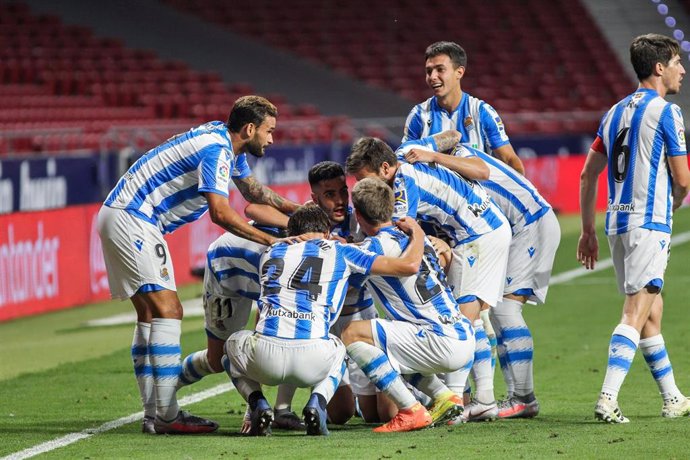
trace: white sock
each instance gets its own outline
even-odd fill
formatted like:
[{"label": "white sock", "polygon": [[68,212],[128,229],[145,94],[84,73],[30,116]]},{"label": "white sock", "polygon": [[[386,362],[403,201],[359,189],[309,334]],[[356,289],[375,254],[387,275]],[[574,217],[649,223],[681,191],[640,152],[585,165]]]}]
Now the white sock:
[{"label": "white sock", "polygon": [[659,388],[660,394],[665,401],[677,398],[683,398],[682,394],[676,385],[672,366],[666,350],[665,344],[662,334],[657,334],[659,335],[639,340],[639,347],[642,352],[646,362]]},{"label": "white sock", "polygon": [[180,361],[181,355],[180,339],[181,331],[181,321],[177,319],[161,318],[153,318],[151,325],[151,330],[149,344],[149,351],[156,394],[156,415],[165,422],[172,421],[177,417],[179,410],[176,397],[176,390],[178,379],[181,369]]},{"label": "white sock", "polygon": [[345,359],[341,360],[343,361],[333,363],[328,375],[324,380],[316,384],[313,389],[312,394],[321,394],[325,399],[326,403],[329,402],[335,393],[341,381],[347,366]]},{"label": "white sock", "polygon": [[282,384],[278,386],[275,406],[274,407],[276,411],[281,410],[289,410],[291,407],[291,403],[297,388],[296,386],[289,384]]},{"label": "white sock", "polygon": [[423,376],[416,373],[410,381],[418,389],[435,400],[444,395],[452,391],[444,383],[439,377],[435,375]]},{"label": "white sock", "polygon": [[392,366],[388,358],[383,351],[372,345],[362,342],[356,342],[347,346],[347,353],[357,364],[375,385],[381,391],[391,398],[399,409],[406,409],[411,407],[417,402],[413,395],[407,388],[399,373]]},{"label": "white sock", "polygon": [[217,373],[210,367],[207,355],[208,350],[204,349],[193,353],[187,356],[182,362],[182,369],[178,378],[177,389],[197,382],[207,375]]},{"label": "white sock", "polygon": [[517,300],[503,298],[494,308],[492,313],[499,326],[499,334],[505,353],[505,365],[509,372],[509,378],[505,380],[508,386],[508,379],[512,380],[513,392],[517,397],[529,395],[534,392],[533,373],[533,338],[522,314],[522,303]]},{"label": "white sock", "polygon": [[497,346],[497,357],[506,387],[506,399],[510,399],[513,395],[514,391],[514,382],[511,371],[506,358],[506,349],[501,332],[500,323],[495,314],[495,307],[491,308],[491,313],[490,317],[496,332]]},{"label": "white sock", "polygon": [[497,354],[497,334],[490,319],[490,311],[494,308],[488,308],[490,309],[480,311],[480,317],[483,323],[485,332],[489,341],[491,349],[491,364],[494,369],[496,364]]},{"label": "white sock", "polygon": [[612,400],[617,400],[619,391],[632,363],[640,338],[638,331],[630,325],[620,324],[615,329],[610,340],[607,369],[603,385],[601,391],[602,395]]},{"label": "white sock", "polygon": [[139,389],[145,416],[150,417],[155,417],[156,413],[156,404],[155,393],[152,370],[148,350],[148,346],[152,324],[144,322],[136,322],[134,330],[131,351],[135,375]]},{"label": "white sock", "polygon": [[474,362],[471,371],[472,376],[475,383],[475,398],[482,403],[490,403],[494,401],[493,380],[493,369],[491,365],[491,351],[489,342],[483,326],[483,321],[479,319],[474,322],[476,346],[475,349]]}]

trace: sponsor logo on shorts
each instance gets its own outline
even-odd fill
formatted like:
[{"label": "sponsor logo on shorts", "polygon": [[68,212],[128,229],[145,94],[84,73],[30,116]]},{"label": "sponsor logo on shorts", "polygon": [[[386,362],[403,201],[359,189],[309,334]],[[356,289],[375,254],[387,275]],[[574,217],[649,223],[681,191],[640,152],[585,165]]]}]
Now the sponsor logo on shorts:
[{"label": "sponsor logo on shorts", "polygon": [[509,286],[512,282],[513,278],[511,277],[507,277],[506,280],[506,282]]},{"label": "sponsor logo on shorts", "polygon": [[143,246],[143,241],[140,239],[138,239],[134,241],[134,243],[135,247],[140,251],[141,251]]},{"label": "sponsor logo on shorts", "polygon": [[469,256],[467,259],[470,266],[471,267],[473,266],[476,261],[476,257],[474,256]]},{"label": "sponsor logo on shorts", "polygon": [[662,251],[665,248],[666,244],[666,240],[661,240],[659,241]]},{"label": "sponsor logo on shorts", "polygon": [[167,268],[166,267],[162,267],[160,273],[161,278],[166,281],[169,281],[170,279],[169,273]]},{"label": "sponsor logo on shorts", "polygon": [[309,312],[302,312],[290,311],[280,308],[270,308],[267,312],[267,317],[280,317],[293,319],[304,320],[316,321],[316,314]]},{"label": "sponsor logo on shorts", "polygon": [[535,253],[535,249],[534,247],[530,247],[529,249],[528,247],[528,252],[531,259],[533,257]]}]

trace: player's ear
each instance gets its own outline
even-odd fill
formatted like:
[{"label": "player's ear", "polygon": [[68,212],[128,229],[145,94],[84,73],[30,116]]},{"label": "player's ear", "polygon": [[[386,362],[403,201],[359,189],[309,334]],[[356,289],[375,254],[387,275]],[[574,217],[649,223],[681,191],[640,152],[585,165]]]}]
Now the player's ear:
[{"label": "player's ear", "polygon": [[465,67],[463,66],[458,66],[455,70],[456,75],[458,79],[461,79],[464,75],[465,71]]},{"label": "player's ear", "polygon": [[250,122],[243,126],[243,131],[245,131],[246,136],[250,138],[254,136],[256,130],[256,126],[252,123]]}]

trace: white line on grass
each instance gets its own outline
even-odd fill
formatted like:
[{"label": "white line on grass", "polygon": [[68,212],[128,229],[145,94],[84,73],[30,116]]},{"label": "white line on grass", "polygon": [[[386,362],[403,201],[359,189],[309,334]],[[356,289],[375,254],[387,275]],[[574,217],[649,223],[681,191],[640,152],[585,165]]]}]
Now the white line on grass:
[{"label": "white line on grass", "polygon": [[[18,460],[25,459],[63,447],[94,435],[118,428],[127,424],[142,420],[144,412],[138,412],[133,414],[105,423],[98,427],[86,429],[80,432],[74,433],[42,443],[22,451],[17,452],[5,457],[0,458],[0,460]],[[228,392],[234,388],[230,383],[225,383],[197,393],[192,394],[183,398],[178,402],[182,405],[193,404],[218,395]]]},{"label": "white line on grass", "polygon": [[[0,460],[18,460],[28,458],[63,447],[96,434],[108,431],[143,419],[143,411],[105,423],[97,428],[86,429],[77,433],[72,433],[1,458]],[[561,273],[552,277],[550,283],[551,285],[563,283],[584,275],[610,268],[613,264],[611,259],[607,258],[598,262],[594,270],[588,271],[581,267]],[[235,388],[230,384],[222,384],[201,392],[192,394],[178,401],[182,405],[193,404],[229,391]],[[672,245],[679,245],[690,241],[690,232],[685,232],[672,236]]]}]

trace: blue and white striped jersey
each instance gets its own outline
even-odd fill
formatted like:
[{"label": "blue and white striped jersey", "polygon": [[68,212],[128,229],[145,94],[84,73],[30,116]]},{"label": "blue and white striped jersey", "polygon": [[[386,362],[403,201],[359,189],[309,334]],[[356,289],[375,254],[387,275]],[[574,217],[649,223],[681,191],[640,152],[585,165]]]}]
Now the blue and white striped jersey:
[{"label": "blue and white striped jersey", "polygon": [[395,199],[394,218],[408,216],[429,223],[445,232],[451,238],[451,246],[467,243],[508,223],[505,217],[491,199],[484,188],[476,181],[468,180],[441,165],[421,163],[409,164],[403,157],[409,149],[420,145],[428,148],[428,141],[407,141],[397,150],[398,164],[393,187]]},{"label": "blue and white striped jersey", "polygon": [[217,282],[220,289],[223,296],[241,296],[258,301],[260,293],[259,274],[258,268],[261,256],[268,246],[251,241],[228,232],[216,239],[209,247],[207,254],[207,269]]},{"label": "blue and white striped jersey", "polygon": [[[424,255],[419,271],[416,275],[401,277],[370,275],[367,284],[384,310],[387,318],[394,320],[408,322],[427,327],[436,334],[465,340],[469,332],[469,321],[461,313],[436,256],[434,249],[427,239],[425,243]],[[365,240],[362,246],[374,253],[398,258],[409,244],[409,237],[395,227],[383,227],[378,234]]]},{"label": "blue and white striped jersey", "polygon": [[459,106],[450,114],[438,105],[435,97],[430,98],[414,107],[409,114],[406,121],[402,142],[420,139],[450,129],[455,129],[462,134],[461,142],[465,145],[492,154],[492,150],[507,144],[510,142],[501,118],[493,107],[484,101],[463,92]]},{"label": "blue and white striped jersey", "polygon": [[163,234],[170,233],[182,225],[196,220],[204,214],[208,208],[207,201],[202,192],[216,193],[227,197],[231,178],[243,178],[252,174],[244,154],[236,155],[233,151],[227,128],[223,122],[215,121],[205,124],[173,137],[164,143],[149,151],[130,167],[107,197],[104,204],[112,208],[123,209],[135,216],[157,226]]},{"label": "blue and white striped jersey", "polygon": [[[373,298],[364,284],[366,276],[358,274],[351,274],[349,281],[349,286],[344,303],[343,308],[347,310],[346,314],[350,315],[354,313],[374,306]],[[365,237],[354,215],[352,208],[348,205],[348,212],[343,222],[335,226],[331,230],[331,236],[336,236],[344,239],[350,243],[357,243],[362,241]]]},{"label": "blue and white striped jersey", "polygon": [[339,237],[344,239],[348,242],[361,242],[365,236],[362,232],[356,219],[352,208],[348,206],[346,218],[340,223],[332,227],[330,235]]},{"label": "blue and white striped jersey", "polygon": [[260,267],[261,296],[259,302],[260,318],[255,330],[263,335],[288,339],[301,339],[328,338],[328,330],[340,313],[347,290],[349,276],[354,273],[368,274],[374,261],[378,255],[362,249],[354,245],[343,244],[337,241],[317,239],[290,245],[280,242],[270,246],[261,258]]},{"label": "blue and white striped jersey", "polygon": [[606,218],[606,234],[613,235],[628,232],[638,227],[670,233],[672,225],[672,180],[666,157],[671,156],[687,155],[683,118],[680,108],[660,97],[655,90],[641,88],[614,105],[602,119],[598,132],[608,158],[608,208]]},{"label": "blue and white striped jersey", "polygon": [[536,188],[529,180],[505,163],[476,149],[462,146],[458,146],[454,151],[454,155],[467,158],[476,156],[480,158],[488,165],[490,172],[489,180],[479,181],[490,196],[506,217],[511,226],[514,235],[530,224],[538,220],[551,209],[550,204],[541,196]]}]

